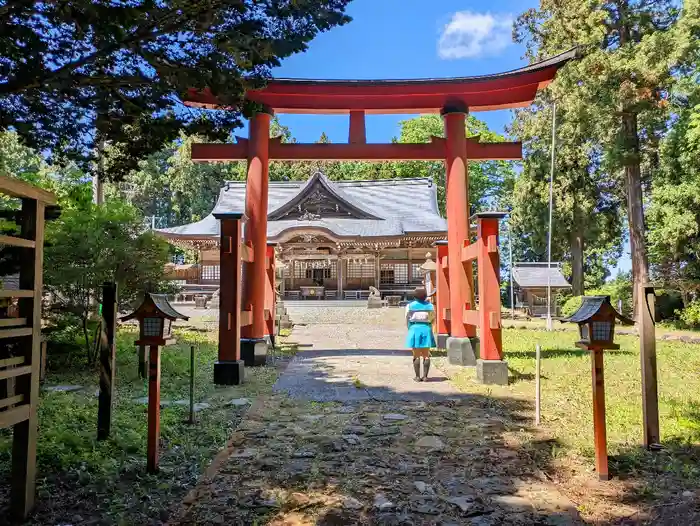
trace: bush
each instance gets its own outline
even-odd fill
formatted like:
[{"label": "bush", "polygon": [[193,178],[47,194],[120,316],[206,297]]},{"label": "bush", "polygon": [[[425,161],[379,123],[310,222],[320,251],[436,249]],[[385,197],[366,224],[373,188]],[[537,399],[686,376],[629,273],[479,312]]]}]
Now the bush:
[{"label": "bush", "polygon": [[571,316],[580,307],[582,300],[582,296],[570,296],[564,303],[561,308],[561,315],[565,317]]},{"label": "bush", "polygon": [[60,218],[47,226],[44,272],[45,287],[51,298],[46,315],[56,329],[56,336],[63,336],[63,340],[76,342],[76,330],[82,332],[89,364],[96,360],[95,334],[91,321],[96,315],[96,305],[99,300],[103,282],[113,282],[118,283],[119,307],[125,309],[146,291],[162,290],[163,270],[169,256],[169,248],[166,242],[143,230],[143,221],[137,210],[124,202],[114,200],[99,206],[89,203],[65,210]]},{"label": "bush", "polygon": [[[628,275],[624,274],[619,274],[614,280],[605,284],[599,288],[586,291],[585,296],[595,296],[599,295],[606,296],[610,296],[611,303],[616,310],[619,310],[618,302],[622,300],[622,310],[621,314],[628,316],[632,316],[633,310],[632,285]],[[571,315],[581,306],[582,296],[572,296],[566,300],[562,306],[561,311],[562,315],[567,317]]]},{"label": "bush", "polygon": [[682,311],[678,311],[681,322],[685,325],[692,328],[700,328],[700,300],[696,300],[686,306]]},{"label": "bush", "polygon": [[676,319],[684,306],[681,294],[677,291],[671,290],[662,290],[656,290],[656,319],[660,321],[672,319]]}]

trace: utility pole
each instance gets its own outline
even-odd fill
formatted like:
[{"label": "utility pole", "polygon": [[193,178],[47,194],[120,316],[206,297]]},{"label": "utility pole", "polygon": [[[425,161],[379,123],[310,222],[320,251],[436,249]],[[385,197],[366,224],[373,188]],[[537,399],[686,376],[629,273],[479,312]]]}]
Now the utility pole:
[{"label": "utility pole", "polygon": [[102,205],[104,202],[104,186],[105,164],[104,154],[107,144],[107,140],[101,140],[97,148],[97,158],[92,178],[93,203],[97,205]]},{"label": "utility pole", "polygon": [[552,229],[553,207],[553,182],[555,166],[556,131],[556,102],[554,102],[552,108],[552,130],[551,153],[551,163],[549,187],[549,217],[548,240],[548,255],[547,278],[547,330],[552,331],[551,294],[551,274],[550,276],[552,257]]},{"label": "utility pole", "polygon": [[509,246],[510,277],[510,292],[511,314],[511,320],[514,320],[514,294],[513,271],[513,248],[512,246],[513,242],[512,235],[512,231],[510,223],[510,216],[508,222]]}]

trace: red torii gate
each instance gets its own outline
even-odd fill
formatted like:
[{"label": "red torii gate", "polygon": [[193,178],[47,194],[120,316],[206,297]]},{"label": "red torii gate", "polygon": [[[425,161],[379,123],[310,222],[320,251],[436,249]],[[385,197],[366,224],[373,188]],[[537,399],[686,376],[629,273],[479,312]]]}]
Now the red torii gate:
[{"label": "red torii gate", "polygon": [[[245,217],[222,216],[221,300],[217,383],[237,382],[242,380],[240,358],[250,364],[259,362],[266,349],[265,336],[273,332],[269,320],[273,307],[266,302],[271,256],[266,242],[269,160],[446,160],[448,244],[439,248],[438,285],[438,325],[442,341],[447,336],[448,355],[453,363],[478,366],[479,380],[486,382],[507,383],[507,366],[502,360],[498,252],[497,245],[498,221],[503,214],[477,214],[478,241],[470,247],[469,225],[468,160],[518,160],[522,157],[521,143],[481,143],[478,138],[466,138],[465,118],[469,112],[525,107],[533,101],[538,90],[547,86],[554,78],[558,69],[576,56],[576,50],[571,50],[546,60],[512,71],[493,75],[444,79],[388,80],[326,80],[272,79],[263,89],[247,91],[246,98],[262,108],[250,118],[249,139],[238,138],[236,144],[196,144],[192,146],[192,159],[196,161],[248,161]],[[349,114],[349,142],[345,144],[289,144],[268,136],[273,113]],[[426,144],[366,144],[365,115],[370,114],[417,114],[439,112],[444,118],[445,138],[434,137]],[[226,109],[209,90],[191,89],[185,104],[212,109]],[[223,233],[239,231],[225,222],[246,220],[244,241],[240,246]],[[472,262],[478,260],[480,309],[475,311]],[[243,264],[244,286],[240,295],[240,264],[233,261],[247,248],[253,248]],[[477,325],[482,330],[480,360],[475,360],[474,343]],[[251,323],[235,327],[242,304]],[[237,292],[224,294],[225,288]],[[240,331],[240,348],[236,340]]]}]

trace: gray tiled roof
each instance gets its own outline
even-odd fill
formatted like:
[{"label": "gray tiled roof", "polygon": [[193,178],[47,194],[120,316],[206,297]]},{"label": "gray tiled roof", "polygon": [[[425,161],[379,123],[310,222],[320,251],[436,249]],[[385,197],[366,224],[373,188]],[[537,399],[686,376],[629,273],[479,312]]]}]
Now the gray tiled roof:
[{"label": "gray tiled roof", "polygon": [[[273,239],[288,230],[300,228],[304,229],[313,228],[325,229],[340,237],[378,237],[403,235],[407,233],[444,233],[447,229],[446,220],[439,215],[436,186],[427,178],[362,181],[329,181],[337,190],[337,195],[356,207],[360,207],[381,219],[323,218],[316,220],[296,220],[292,219],[268,221],[268,237]],[[157,230],[165,234],[187,237],[214,237],[220,234],[219,221],[212,216],[217,213],[243,213],[245,200],[245,182],[234,181],[226,183],[211,214],[200,221],[182,226]],[[275,182],[271,181],[269,185],[268,214],[294,198],[306,185],[306,181]]]},{"label": "gray tiled roof", "polygon": [[560,271],[557,263],[552,263],[552,268],[547,268],[547,263],[514,263],[513,268],[513,279],[517,285],[523,288],[539,288],[548,286],[548,277],[550,286],[556,288],[567,288],[571,286]]},{"label": "gray tiled roof", "polygon": [[581,305],[577,311],[568,318],[561,321],[576,322],[582,322],[587,320],[599,311],[601,307],[604,303],[610,303],[610,296],[584,296]]}]

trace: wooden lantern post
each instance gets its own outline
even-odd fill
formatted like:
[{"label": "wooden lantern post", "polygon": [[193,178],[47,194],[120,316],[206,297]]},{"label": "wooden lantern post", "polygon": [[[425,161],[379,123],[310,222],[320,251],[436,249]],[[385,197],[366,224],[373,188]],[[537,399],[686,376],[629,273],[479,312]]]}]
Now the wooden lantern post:
[{"label": "wooden lantern post", "polygon": [[131,314],[122,318],[122,321],[138,319],[140,327],[140,337],[134,344],[141,346],[148,346],[149,350],[148,393],[148,426],[147,449],[147,472],[152,473],[158,472],[159,456],[160,418],[160,375],[161,363],[159,347],[177,343],[172,336],[172,322],[179,319],[188,320],[188,318],[174,310],[167,299],[166,295],[148,293],[144,298],[143,303]]},{"label": "wooden lantern post", "polygon": [[561,321],[576,322],[579,326],[580,340],[575,343],[577,347],[591,352],[593,408],[594,439],[595,455],[595,467],[600,480],[606,481],[610,479],[608,464],[605,410],[604,366],[603,351],[607,349],[619,349],[619,345],[614,343],[614,332],[616,318],[624,324],[631,325],[633,321],[623,316],[614,309],[608,296],[589,296],[583,298],[582,304],[572,316]]}]

